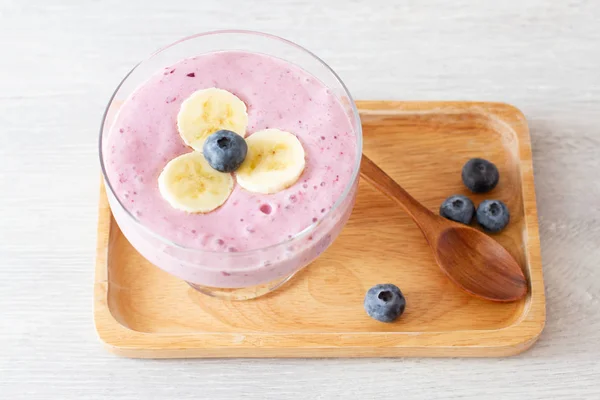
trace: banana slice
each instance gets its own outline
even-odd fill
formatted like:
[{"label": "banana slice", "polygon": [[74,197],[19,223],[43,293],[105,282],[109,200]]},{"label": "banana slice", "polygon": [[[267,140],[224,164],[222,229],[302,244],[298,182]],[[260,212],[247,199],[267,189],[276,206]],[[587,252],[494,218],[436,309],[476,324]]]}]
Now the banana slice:
[{"label": "banana slice", "polygon": [[183,102],[177,116],[177,124],[180,135],[185,143],[200,152],[207,137],[218,130],[224,129],[232,131],[244,137],[248,123],[247,108],[243,101],[228,91],[216,88],[209,88],[196,91]]},{"label": "banana slice", "polygon": [[219,172],[211,168],[202,153],[194,151],[175,158],[165,166],[158,179],[159,190],[163,198],[169,202],[171,206],[179,210],[195,213],[207,213],[219,207],[226,201],[233,189],[234,181],[231,174]]},{"label": "banana slice", "polygon": [[300,142],[294,134],[276,129],[267,129],[254,133],[246,139],[248,150],[246,158],[236,173],[237,181],[240,186],[249,191],[266,194],[276,193],[294,184],[303,172],[305,165],[305,152]]}]

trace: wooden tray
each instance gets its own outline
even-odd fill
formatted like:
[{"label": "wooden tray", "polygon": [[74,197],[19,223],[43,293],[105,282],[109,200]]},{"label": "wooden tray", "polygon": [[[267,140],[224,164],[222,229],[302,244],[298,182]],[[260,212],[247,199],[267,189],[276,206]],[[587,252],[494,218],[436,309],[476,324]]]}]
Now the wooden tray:
[{"label": "wooden tray", "polygon": [[[245,302],[228,302],[204,296],[189,288],[187,284],[151,265],[131,247],[112,218],[103,187],[101,193],[95,285],[95,325],[100,338],[113,353],[130,357],[163,358],[192,357],[389,357],[412,356],[505,356],[520,353],[532,345],[543,329],[545,318],[545,301],[529,133],[525,118],[519,110],[506,104],[454,102],[400,102],[375,101],[359,103],[364,131],[364,152],[418,199],[436,211],[444,198],[455,193],[469,194],[476,204],[485,198],[498,198],[508,203],[512,218],[509,228],[496,237],[521,263],[530,283],[529,295],[521,302],[501,304],[484,301],[467,295],[450,282],[438,268],[424,238],[408,216],[366,182],[361,182],[357,201],[352,217],[339,238],[320,258],[281,289],[265,297]],[[374,283],[396,283],[407,297],[406,313],[396,323],[384,324],[368,318],[362,307],[364,294]],[[494,161],[502,174],[499,186],[490,195],[470,195],[461,183],[461,168],[468,158],[479,156]]]}]

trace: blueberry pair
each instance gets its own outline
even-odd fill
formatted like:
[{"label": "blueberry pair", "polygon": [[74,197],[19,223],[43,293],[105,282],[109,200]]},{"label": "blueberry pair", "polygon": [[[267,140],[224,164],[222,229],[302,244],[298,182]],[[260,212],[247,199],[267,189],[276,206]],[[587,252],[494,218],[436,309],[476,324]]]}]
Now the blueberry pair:
[{"label": "blueberry pair", "polygon": [[487,232],[498,232],[505,228],[510,219],[510,214],[506,205],[501,200],[484,200],[475,211],[475,207],[472,201],[468,197],[461,195],[454,195],[445,200],[440,209],[440,215],[448,219],[465,224],[470,224],[475,214],[477,221]]}]

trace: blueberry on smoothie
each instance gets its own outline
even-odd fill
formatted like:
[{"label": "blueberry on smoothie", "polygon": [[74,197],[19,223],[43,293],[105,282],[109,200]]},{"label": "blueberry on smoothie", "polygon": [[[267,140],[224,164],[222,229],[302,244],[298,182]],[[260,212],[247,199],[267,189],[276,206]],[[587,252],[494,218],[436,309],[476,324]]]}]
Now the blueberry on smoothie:
[{"label": "blueberry on smoothie", "polygon": [[461,195],[453,195],[446,199],[442,204],[440,208],[440,214],[441,216],[450,220],[469,225],[475,213],[475,208],[473,202],[468,197]]},{"label": "blueberry on smoothie", "polygon": [[496,166],[489,161],[479,158],[473,158],[465,164],[462,170],[462,180],[466,187],[474,193],[485,193],[490,191],[495,188],[499,181],[499,172]]},{"label": "blueberry on smoothie", "polygon": [[203,153],[210,166],[216,170],[222,172],[232,172],[238,169],[243,162],[246,156],[248,148],[247,144],[244,138],[234,132],[227,130],[219,130],[208,137],[203,146]]},{"label": "blueberry on smoothie", "polygon": [[476,213],[477,221],[486,231],[494,233],[499,232],[507,226],[510,220],[510,214],[508,208],[502,201],[496,200],[484,200],[479,206]]},{"label": "blueberry on smoothie", "polygon": [[364,300],[364,308],[369,316],[381,322],[392,322],[402,315],[406,306],[406,301],[402,293],[398,287],[392,284],[379,284],[368,290]]}]

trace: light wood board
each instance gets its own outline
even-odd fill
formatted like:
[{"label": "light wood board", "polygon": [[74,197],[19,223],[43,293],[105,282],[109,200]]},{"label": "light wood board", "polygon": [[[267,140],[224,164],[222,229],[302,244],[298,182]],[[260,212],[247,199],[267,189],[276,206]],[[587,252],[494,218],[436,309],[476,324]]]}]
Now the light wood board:
[{"label": "light wood board", "polygon": [[[521,353],[534,343],[544,326],[545,304],[529,133],[525,119],[518,109],[505,104],[460,102],[373,102],[359,102],[364,133],[364,152],[418,199],[433,210],[437,209],[445,197],[457,193],[469,194],[476,204],[486,198],[497,198],[506,202],[511,212],[511,226],[495,237],[519,261],[530,281],[530,292],[522,302],[499,304],[474,298],[454,286],[438,268],[424,239],[409,217],[366,183],[361,181],[357,201],[352,217],[339,238],[322,256],[285,286],[271,295],[247,302],[228,302],[200,295],[182,282],[148,263],[129,245],[112,218],[103,189],[101,193],[95,292],[95,321],[98,334],[110,350],[122,356],[157,358],[188,357],[304,357],[503,356]],[[383,324],[369,318],[363,310],[362,301],[366,290],[374,284],[393,282],[403,290],[408,302],[406,313],[395,323]],[[460,168],[470,157],[482,157],[497,163],[501,176],[500,184],[493,192],[483,195],[470,195],[461,183]]]}]

